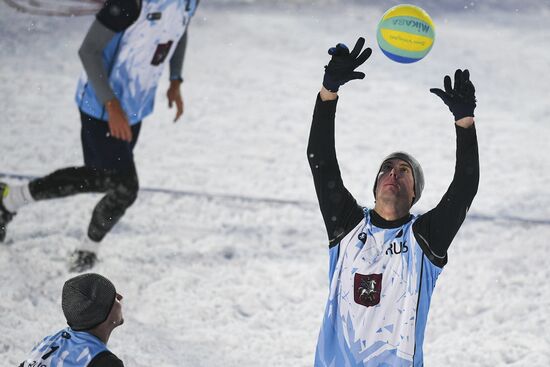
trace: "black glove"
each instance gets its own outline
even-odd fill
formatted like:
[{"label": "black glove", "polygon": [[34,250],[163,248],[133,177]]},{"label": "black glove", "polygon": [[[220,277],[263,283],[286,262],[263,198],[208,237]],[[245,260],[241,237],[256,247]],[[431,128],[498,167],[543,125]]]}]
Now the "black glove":
[{"label": "black glove", "polygon": [[474,110],[476,106],[475,89],[469,78],[469,72],[467,69],[463,71],[459,69],[455,71],[454,80],[454,88],[451,87],[451,79],[447,74],[444,79],[444,85],[445,91],[435,88],[430,89],[430,91],[440,97],[454,115],[456,121],[457,121],[465,117],[474,117]]},{"label": "black glove", "polygon": [[351,80],[358,79],[364,79],[365,73],[353,71],[359,66],[365,62],[370,56],[372,52],[371,48],[367,48],[360,54],[362,48],[365,42],[364,38],[360,37],[357,41],[351,53],[346,45],[340,43],[328,50],[329,55],[333,55],[330,61],[325,67],[325,72],[323,82],[323,86],[328,90],[332,92],[337,92],[340,86]]}]

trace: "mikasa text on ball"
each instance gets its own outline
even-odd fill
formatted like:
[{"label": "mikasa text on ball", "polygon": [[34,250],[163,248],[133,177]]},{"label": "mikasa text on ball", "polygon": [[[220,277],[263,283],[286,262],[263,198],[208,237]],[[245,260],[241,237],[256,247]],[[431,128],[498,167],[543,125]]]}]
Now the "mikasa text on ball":
[{"label": "mikasa text on ball", "polygon": [[384,13],[378,25],[377,34],[377,39],[379,46],[385,55],[394,61],[401,63],[412,63],[420,60],[426,56],[432,48],[435,37],[435,30],[433,22],[429,15],[422,9],[414,5],[402,4],[391,8]]}]

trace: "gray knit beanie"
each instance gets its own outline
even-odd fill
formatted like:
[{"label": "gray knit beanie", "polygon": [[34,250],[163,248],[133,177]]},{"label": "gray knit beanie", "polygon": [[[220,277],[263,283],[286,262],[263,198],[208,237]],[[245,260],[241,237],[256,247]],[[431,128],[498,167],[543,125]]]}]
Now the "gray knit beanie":
[{"label": "gray knit beanie", "polygon": [[376,199],[376,190],[378,179],[378,175],[380,172],[384,163],[389,160],[394,159],[398,159],[402,160],[406,162],[411,166],[413,175],[414,183],[414,198],[411,206],[415,204],[420,198],[424,187],[424,175],[421,167],[418,161],[413,157],[409,154],[404,152],[393,152],[384,158],[377,173],[373,189],[374,195]]},{"label": "gray knit beanie", "polygon": [[98,274],[92,273],[88,273],[77,276],[66,281],[63,287],[62,294],[62,309],[68,324],[75,331],[92,329],[106,320],[111,310],[115,300],[116,292],[114,285],[106,278]]}]

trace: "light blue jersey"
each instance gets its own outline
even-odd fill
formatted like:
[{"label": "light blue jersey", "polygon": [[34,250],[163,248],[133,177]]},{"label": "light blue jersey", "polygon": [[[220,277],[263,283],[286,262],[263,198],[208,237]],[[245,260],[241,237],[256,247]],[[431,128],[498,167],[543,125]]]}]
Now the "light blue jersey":
[{"label": "light blue jersey", "polygon": [[[159,79],[162,73],[165,61],[170,59],[180,39],[185,32],[188,24],[196,9],[197,0],[142,0],[142,6],[138,19],[125,31],[117,33],[103,51],[103,60],[105,68],[109,74],[109,83],[128,118],[130,125],[135,124],[147,116],[153,111],[155,95]],[[76,95],[76,101],[80,110],[97,119],[108,121],[107,111],[97,97],[93,87],[84,72],[79,80]]]},{"label": "light blue jersey", "polygon": [[67,328],[45,338],[31,350],[30,355],[22,365],[22,367],[86,367],[94,357],[100,353],[108,350],[105,344],[99,339],[88,332],[74,331],[69,328]]},{"label": "light blue jersey", "polygon": [[315,360],[315,367],[423,366],[423,339],[431,297],[437,278],[442,270],[427,259],[415,238],[412,229],[416,217],[402,226],[390,229],[378,228],[371,224],[369,211],[365,208],[365,218],[336,245],[330,248],[330,292],[318,341]]}]

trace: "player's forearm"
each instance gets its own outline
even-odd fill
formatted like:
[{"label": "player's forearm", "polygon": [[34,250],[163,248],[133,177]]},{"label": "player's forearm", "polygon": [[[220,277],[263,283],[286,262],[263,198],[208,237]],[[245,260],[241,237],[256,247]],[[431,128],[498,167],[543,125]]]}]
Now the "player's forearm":
[{"label": "player's forearm", "polygon": [[335,116],[338,99],[324,102],[319,94],[318,95],[316,100],[307,148],[310,165],[311,166],[321,158],[319,157],[331,157],[328,159],[336,161],[335,144]]},{"label": "player's forearm", "polygon": [[451,186],[454,190],[454,195],[459,200],[456,200],[459,206],[458,210],[464,209],[464,213],[469,208],[477,192],[479,181],[479,160],[477,138],[475,124],[468,128],[464,128],[457,125],[455,129],[457,136],[456,159],[455,172]]},{"label": "player's forearm", "polygon": [[181,80],[182,78],[183,63],[184,61],[187,44],[187,37],[188,31],[186,31],[183,36],[179,40],[175,50],[170,60],[169,66],[170,70],[170,80]]},{"label": "player's forearm", "polygon": [[114,99],[115,95],[109,83],[109,76],[107,71],[103,62],[103,51],[116,33],[107,28],[98,21],[95,20],[89,30],[78,52],[89,81],[93,87],[97,97],[104,104],[108,101]]}]

